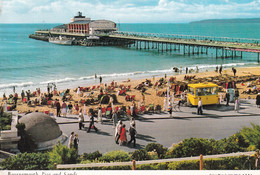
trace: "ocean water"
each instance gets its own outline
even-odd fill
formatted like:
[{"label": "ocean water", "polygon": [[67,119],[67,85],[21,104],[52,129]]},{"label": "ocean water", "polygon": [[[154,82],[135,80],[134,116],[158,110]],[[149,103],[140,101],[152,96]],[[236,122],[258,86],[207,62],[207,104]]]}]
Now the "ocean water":
[{"label": "ocean water", "polygon": [[[177,52],[167,53],[158,53],[157,50],[152,51],[138,50],[134,48],[106,47],[61,46],[28,38],[28,35],[39,29],[49,29],[60,24],[0,24],[0,95],[12,93],[14,85],[17,93],[20,93],[22,89],[34,91],[38,87],[47,92],[47,83],[56,83],[57,89],[73,88],[80,86],[90,86],[100,81],[94,79],[94,73],[103,77],[103,82],[109,82],[114,79],[119,80],[134,79],[165,75],[163,74],[174,75],[172,68],[175,66],[184,68],[189,67],[195,68],[197,66],[202,70],[206,70],[215,69],[216,66],[221,64],[226,67],[260,66],[257,62],[257,54],[245,53],[242,59],[238,58],[216,59],[213,54],[188,56]],[[119,31],[177,34],[192,35],[199,35],[221,37],[248,38],[260,39],[260,34],[258,29],[260,29],[260,24],[118,24]]]}]

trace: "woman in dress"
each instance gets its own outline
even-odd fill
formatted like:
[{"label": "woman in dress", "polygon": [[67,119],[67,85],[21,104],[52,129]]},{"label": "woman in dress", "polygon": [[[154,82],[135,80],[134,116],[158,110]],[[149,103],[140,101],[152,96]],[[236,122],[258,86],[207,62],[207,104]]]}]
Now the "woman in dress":
[{"label": "woman in dress", "polygon": [[122,144],[127,142],[126,132],[125,125],[124,123],[122,126],[122,130],[120,136],[120,145],[122,145]]}]

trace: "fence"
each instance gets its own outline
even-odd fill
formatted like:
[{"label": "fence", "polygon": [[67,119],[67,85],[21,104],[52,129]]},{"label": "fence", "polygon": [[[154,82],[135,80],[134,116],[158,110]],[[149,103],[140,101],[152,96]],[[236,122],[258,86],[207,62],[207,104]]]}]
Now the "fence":
[{"label": "fence", "polygon": [[181,161],[196,160],[200,160],[200,170],[204,169],[203,168],[203,159],[220,158],[228,157],[245,156],[250,156],[256,152],[239,152],[237,153],[224,154],[212,155],[202,156],[202,155],[194,157],[179,158],[167,159],[152,160],[142,161],[137,161],[133,160],[132,162],[121,162],[103,163],[99,163],[79,164],[54,164],[54,169],[66,169],[85,168],[103,167],[120,166],[132,166],[132,170],[135,170],[136,165],[153,164],[159,163],[176,162]]}]

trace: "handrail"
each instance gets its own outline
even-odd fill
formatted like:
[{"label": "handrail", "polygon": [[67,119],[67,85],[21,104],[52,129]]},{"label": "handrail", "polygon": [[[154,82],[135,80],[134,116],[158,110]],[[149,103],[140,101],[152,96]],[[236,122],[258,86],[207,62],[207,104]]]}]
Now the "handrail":
[{"label": "handrail", "polygon": [[[56,165],[55,163],[55,168],[53,169],[64,169],[83,168],[104,167],[119,166],[130,166],[135,167],[136,165],[153,164],[157,163],[176,162],[181,161],[196,160],[200,160],[201,158],[201,156],[197,156],[193,157],[178,158],[166,159],[151,160],[141,161],[137,161],[133,160],[133,162],[121,162],[103,163],[97,163],[79,164],[60,164]],[[215,158],[232,157],[245,155],[246,156],[250,156],[256,152],[239,152],[237,153],[221,154],[215,155],[211,155],[203,156],[203,160],[206,159]]]},{"label": "handrail", "polygon": [[7,155],[8,157],[15,156],[15,154],[1,150],[0,149],[0,154]]}]

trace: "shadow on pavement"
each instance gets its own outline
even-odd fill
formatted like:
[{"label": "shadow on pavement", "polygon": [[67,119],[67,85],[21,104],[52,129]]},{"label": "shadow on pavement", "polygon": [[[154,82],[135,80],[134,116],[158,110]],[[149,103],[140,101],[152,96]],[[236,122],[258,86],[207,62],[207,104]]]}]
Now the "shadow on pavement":
[{"label": "shadow on pavement", "polygon": [[141,134],[137,134],[136,140],[137,139],[143,140],[151,142],[156,142],[154,137],[153,137],[146,135]]}]

